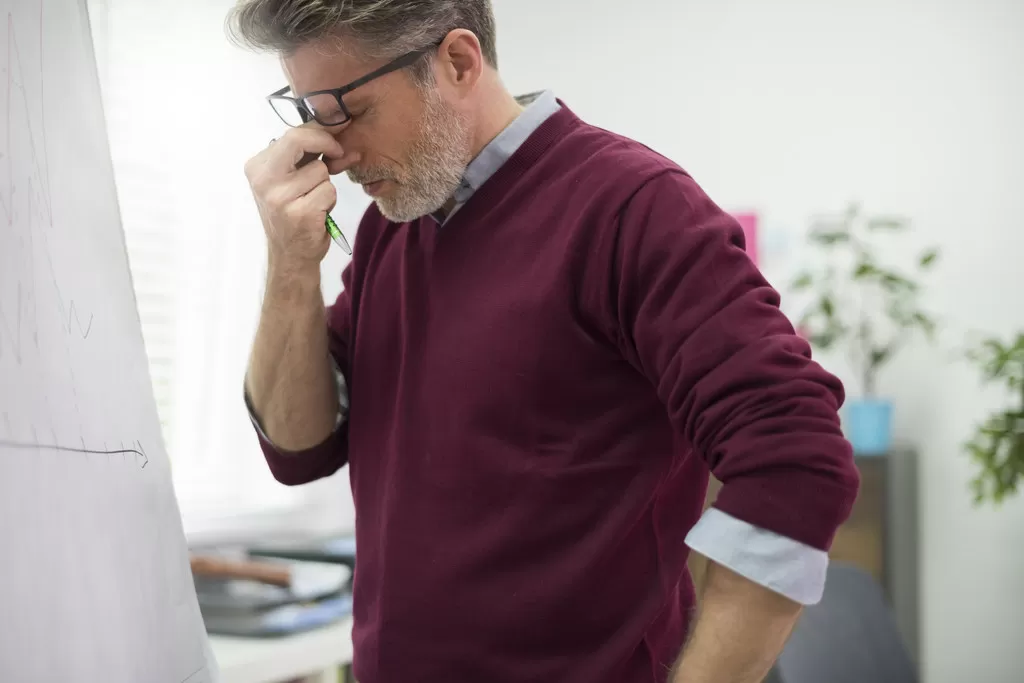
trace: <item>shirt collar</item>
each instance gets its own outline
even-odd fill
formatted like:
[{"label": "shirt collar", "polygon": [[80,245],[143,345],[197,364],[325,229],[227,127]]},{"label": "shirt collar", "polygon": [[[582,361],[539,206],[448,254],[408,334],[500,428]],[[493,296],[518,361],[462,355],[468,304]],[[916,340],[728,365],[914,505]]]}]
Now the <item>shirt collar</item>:
[{"label": "shirt collar", "polygon": [[461,184],[454,193],[455,206],[446,216],[441,210],[431,215],[437,222],[442,224],[454,214],[519,148],[549,117],[558,111],[561,107],[552,91],[542,91],[516,97],[517,101],[525,107],[519,116],[486,145],[469,164],[464,172]]}]

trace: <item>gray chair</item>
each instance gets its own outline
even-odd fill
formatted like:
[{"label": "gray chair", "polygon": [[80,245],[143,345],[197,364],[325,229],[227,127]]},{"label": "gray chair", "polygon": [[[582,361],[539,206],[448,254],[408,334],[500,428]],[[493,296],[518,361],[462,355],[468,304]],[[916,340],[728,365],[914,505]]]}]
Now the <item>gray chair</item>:
[{"label": "gray chair", "polygon": [[918,676],[881,588],[871,576],[859,568],[842,564],[834,564],[829,567],[823,599],[817,604],[807,607],[767,681],[775,683],[918,683]]}]

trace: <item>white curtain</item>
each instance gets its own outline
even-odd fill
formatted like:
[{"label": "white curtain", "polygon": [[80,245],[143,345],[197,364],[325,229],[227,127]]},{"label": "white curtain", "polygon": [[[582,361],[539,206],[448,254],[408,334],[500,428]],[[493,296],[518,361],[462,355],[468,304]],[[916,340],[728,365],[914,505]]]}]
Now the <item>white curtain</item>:
[{"label": "white curtain", "polygon": [[[316,531],[351,528],[351,504],[346,473],[310,487],[287,488],[274,481],[265,466],[242,402],[242,383],[249,347],[259,313],[265,265],[265,241],[243,171],[245,160],[282,132],[282,126],[263,98],[284,82],[274,57],[253,55],[228,43],[222,26],[231,1],[204,2],[200,0],[88,0],[126,240],[157,401],[187,532],[192,538],[300,527]],[[342,200],[334,215],[350,238],[367,200],[345,181],[338,183]],[[325,297],[331,301],[340,289],[340,272],[346,258],[335,250],[324,264]]]}]

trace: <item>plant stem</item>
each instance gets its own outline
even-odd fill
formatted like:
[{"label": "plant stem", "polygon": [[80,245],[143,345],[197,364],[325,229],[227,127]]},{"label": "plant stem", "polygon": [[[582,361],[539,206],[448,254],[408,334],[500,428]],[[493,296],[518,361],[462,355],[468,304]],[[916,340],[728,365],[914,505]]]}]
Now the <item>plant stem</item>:
[{"label": "plant stem", "polygon": [[874,371],[872,363],[872,351],[873,347],[869,324],[866,316],[863,311],[863,301],[861,301],[862,309],[860,319],[858,334],[860,342],[861,358],[862,388],[865,398],[871,398],[875,392]]},{"label": "plant stem", "polygon": [[[1024,421],[1024,373],[1022,373],[1021,390],[1021,403],[1019,407],[1018,417],[1014,426],[1016,444],[1020,444],[1024,439],[1024,428],[1022,428],[1021,422]],[[1021,451],[1024,455],[1024,447],[1021,447]],[[1022,365],[1024,365],[1024,361],[1022,361]],[[1020,465],[1024,466],[1024,462]]]},{"label": "plant stem", "polygon": [[[1022,373],[1021,378],[1021,402],[1019,406],[1019,414],[1023,420],[1024,418],[1024,373]],[[1018,430],[1018,438],[1024,439],[1024,431],[1021,431],[1018,424],[1017,428]],[[1022,360],[1022,365],[1024,365],[1024,360]]]}]

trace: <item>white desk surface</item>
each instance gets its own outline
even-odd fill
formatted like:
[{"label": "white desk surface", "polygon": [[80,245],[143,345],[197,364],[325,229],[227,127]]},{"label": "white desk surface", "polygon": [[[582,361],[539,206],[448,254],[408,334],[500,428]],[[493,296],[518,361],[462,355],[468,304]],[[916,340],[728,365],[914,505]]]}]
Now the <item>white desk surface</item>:
[{"label": "white desk surface", "polygon": [[305,676],[312,676],[350,662],[352,656],[351,619],[346,619],[334,625],[300,634],[281,638],[241,638],[210,635],[209,641],[220,671],[222,683],[275,683]]}]

